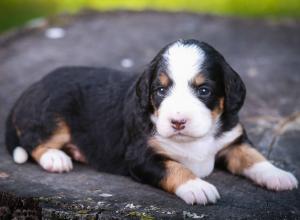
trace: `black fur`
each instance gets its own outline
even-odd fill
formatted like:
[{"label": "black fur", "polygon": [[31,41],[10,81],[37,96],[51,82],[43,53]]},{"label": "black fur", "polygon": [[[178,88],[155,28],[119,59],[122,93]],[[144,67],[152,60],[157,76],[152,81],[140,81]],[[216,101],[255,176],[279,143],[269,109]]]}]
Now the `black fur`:
[{"label": "black fur", "polygon": [[[155,130],[150,118],[155,106],[151,105],[151,99],[158,86],[154,83],[160,71],[165,70],[165,64],[162,55],[170,44],[160,51],[141,75],[137,76],[110,69],[102,68],[78,67],[66,67],[55,70],[25,91],[13,108],[7,120],[6,133],[6,144],[10,154],[18,144],[30,153],[36,146],[49,138],[56,128],[58,119],[63,119],[71,129],[72,143],[79,147],[87,159],[88,163],[98,170],[117,174],[130,175],[137,180],[157,186],[166,174],[164,163],[168,158],[162,155],[157,154],[153,149],[148,147],[148,140]],[[239,77],[229,66],[221,55],[209,45],[193,40],[181,41],[186,44],[195,44],[205,51],[206,59],[203,67],[204,73],[207,77],[207,85],[213,88],[214,93],[212,98],[206,101],[207,106],[212,109],[219,103],[215,100],[225,96],[225,111],[222,116],[222,126],[220,133],[229,130],[239,122],[237,114],[243,103],[245,96],[245,86]],[[21,134],[18,138],[16,129],[21,130]]]},{"label": "black fur", "polygon": [[13,113],[11,112],[7,118],[6,123],[6,128],[5,141],[7,148],[8,152],[11,154],[12,154],[15,147],[20,145],[19,140],[16,129],[13,123],[14,120],[12,116]]}]

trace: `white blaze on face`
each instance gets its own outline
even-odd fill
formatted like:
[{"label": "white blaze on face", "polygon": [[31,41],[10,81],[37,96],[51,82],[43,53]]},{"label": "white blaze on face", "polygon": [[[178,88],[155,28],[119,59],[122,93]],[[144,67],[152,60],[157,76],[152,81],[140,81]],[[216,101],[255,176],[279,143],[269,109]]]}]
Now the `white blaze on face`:
[{"label": "white blaze on face", "polygon": [[[204,51],[200,48],[194,45],[184,45],[179,42],[176,42],[167,50],[163,56],[166,61],[167,71],[168,76],[170,77],[173,83],[168,94],[160,104],[158,117],[152,115],[152,119],[156,126],[158,134],[164,137],[172,137],[179,140],[182,138],[185,139],[185,135],[194,138],[198,138],[204,136],[211,130],[213,122],[210,109],[207,108],[203,102],[197,98],[192,89],[190,84],[196,75],[201,72],[201,67],[204,61],[205,57]],[[171,120],[186,120],[185,128],[183,130],[177,131],[171,126]],[[182,136],[173,136],[179,132]]]}]

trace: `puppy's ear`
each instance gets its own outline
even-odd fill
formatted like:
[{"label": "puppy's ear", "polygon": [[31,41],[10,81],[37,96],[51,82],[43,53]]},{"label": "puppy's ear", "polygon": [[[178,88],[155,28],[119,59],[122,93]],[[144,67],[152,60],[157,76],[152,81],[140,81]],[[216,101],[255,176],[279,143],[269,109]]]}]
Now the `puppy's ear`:
[{"label": "puppy's ear", "polygon": [[149,68],[148,66],[139,78],[136,84],[136,94],[138,107],[141,108],[142,111],[145,112],[149,111],[150,103],[150,96],[151,78],[151,65]]},{"label": "puppy's ear", "polygon": [[137,84],[136,85],[136,94],[138,98],[138,104],[139,102],[141,108],[148,111],[149,113],[149,110],[153,110],[153,106],[150,103],[151,84],[154,77],[155,73],[161,64],[163,57],[164,52],[166,51],[169,46],[173,44],[174,43],[170,43],[160,50],[158,54],[155,56],[138,80]]},{"label": "puppy's ear", "polygon": [[244,84],[238,73],[235,72],[225,60],[224,61],[222,65],[223,67],[224,86],[225,92],[225,111],[230,114],[233,115],[238,113],[238,112],[241,108],[244,102],[246,94],[246,89]]},{"label": "puppy's ear", "polygon": [[135,129],[133,128],[132,127],[132,131],[136,130],[136,127],[138,127],[139,131],[146,132],[150,132],[151,128],[150,114],[151,110],[150,98],[150,94],[152,75],[151,67],[147,67],[145,71],[141,74],[137,81],[136,81],[134,90],[132,94],[132,98],[133,98],[135,107],[131,108],[133,107],[127,109],[128,113],[127,115],[131,115],[132,113],[134,114],[134,118],[127,118],[127,120],[131,120],[129,124],[134,124]]}]

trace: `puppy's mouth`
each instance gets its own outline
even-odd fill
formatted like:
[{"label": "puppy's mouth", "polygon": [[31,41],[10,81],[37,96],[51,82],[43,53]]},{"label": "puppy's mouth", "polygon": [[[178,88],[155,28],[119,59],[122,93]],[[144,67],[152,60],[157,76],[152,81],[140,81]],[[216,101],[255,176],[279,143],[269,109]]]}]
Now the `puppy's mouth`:
[{"label": "puppy's mouth", "polygon": [[193,141],[199,137],[195,137],[181,132],[177,132],[172,135],[168,137],[178,142],[188,142]]}]

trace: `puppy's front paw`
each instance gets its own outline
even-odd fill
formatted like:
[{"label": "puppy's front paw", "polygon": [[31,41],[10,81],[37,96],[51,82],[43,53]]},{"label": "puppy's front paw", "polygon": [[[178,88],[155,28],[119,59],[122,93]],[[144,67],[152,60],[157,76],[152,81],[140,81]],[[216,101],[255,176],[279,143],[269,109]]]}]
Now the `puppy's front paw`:
[{"label": "puppy's front paw", "polygon": [[259,185],[266,187],[268,189],[277,191],[290,190],[297,188],[298,184],[297,180],[294,175],[290,173],[276,167],[269,162],[260,162],[247,169],[244,171],[244,175],[252,180]]},{"label": "puppy's front paw", "polygon": [[39,164],[46,170],[50,172],[58,172],[60,173],[65,172],[69,172],[73,167],[71,158],[65,153],[63,151],[56,149],[49,149],[42,155],[39,161]]},{"label": "puppy's front paw", "polygon": [[210,203],[215,203],[220,197],[220,196],[216,188],[216,187],[209,183],[198,178],[196,179],[187,181],[187,182],[179,186],[176,190],[175,194],[182,199],[188,204],[202,204],[204,205]]}]

